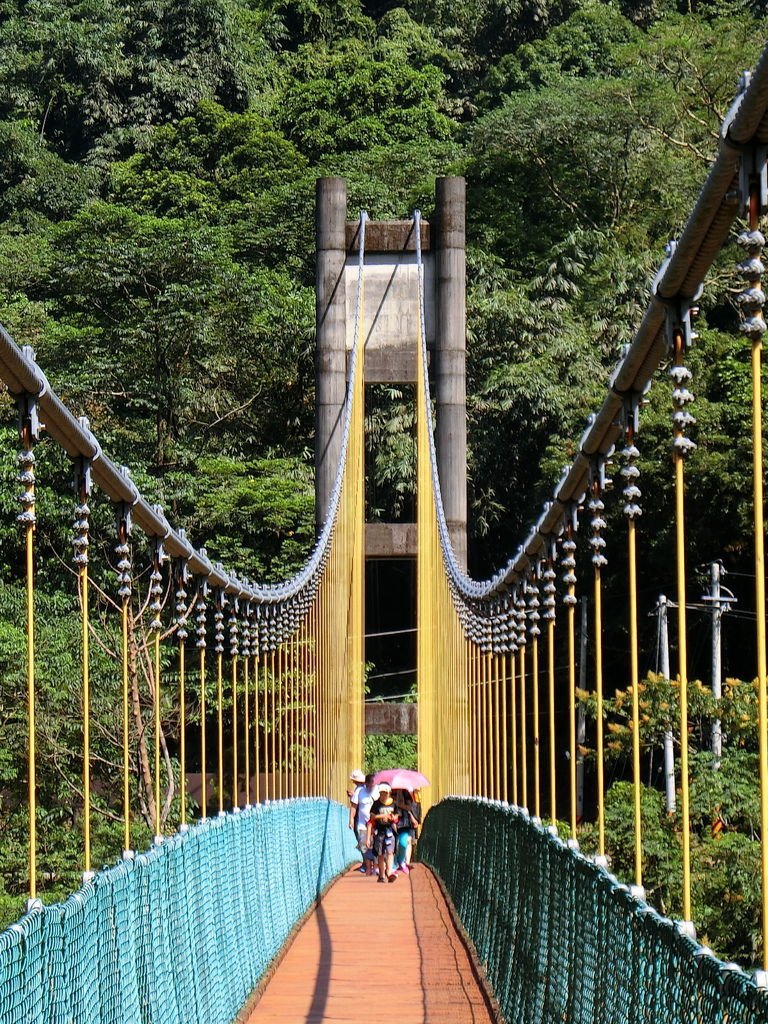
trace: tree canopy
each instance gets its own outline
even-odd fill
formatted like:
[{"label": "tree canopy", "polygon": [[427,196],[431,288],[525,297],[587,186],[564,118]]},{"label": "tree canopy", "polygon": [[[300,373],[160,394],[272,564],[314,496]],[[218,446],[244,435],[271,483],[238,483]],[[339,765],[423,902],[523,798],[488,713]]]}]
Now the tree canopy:
[{"label": "tree canopy", "polygon": [[[471,569],[483,576],[516,548],[568,457],[622,347],[632,336],[667,238],[680,230],[703,179],[740,71],[755,61],[768,28],[763,0],[478,0],[470,5],[424,0],[1,0],[0,22],[0,320],[20,343],[32,344],[54,387],[77,412],[87,415],[100,441],[209,553],[243,574],[273,581],[295,571],[312,545],[314,274],[313,231],[314,179],[329,172],[347,177],[350,207],[387,219],[432,209],[435,177],[463,173],[468,181],[468,331]],[[697,450],[688,463],[691,566],[721,557],[733,569],[749,572],[748,352],[734,332],[734,257],[724,254],[706,287],[693,362]],[[23,827],[23,738],[19,733],[18,549],[13,525],[13,466],[8,456],[0,504],[0,763],[0,876],[15,907],[14,874]],[[660,380],[650,394],[641,429],[643,600],[673,589],[668,499],[669,391]],[[77,698],[77,665],[43,663],[41,682],[48,711],[41,748],[51,816],[41,824],[42,841],[61,851],[59,828],[78,819],[80,799],[68,708]],[[390,519],[412,511],[411,391],[375,392],[368,411],[370,513]],[[47,633],[40,645],[73,649],[77,620],[67,553],[67,460],[44,445],[40,532],[52,558],[45,569]],[[111,813],[110,636],[93,669],[101,780],[95,788],[109,850]],[[714,877],[728,851],[742,857],[747,827],[708,853]],[[624,630],[618,589],[607,600],[615,629]],[[49,891],[58,894],[69,880],[62,860]],[[96,504],[94,517],[110,537],[110,512]],[[609,668],[623,689],[627,670],[615,657]],[[168,705],[169,759],[173,756],[174,707]],[[734,652],[735,671],[749,678],[749,661]],[[749,927],[739,930],[739,953],[751,946]],[[747,762],[736,757],[731,777],[741,779]],[[675,857],[659,839],[659,857]]]}]

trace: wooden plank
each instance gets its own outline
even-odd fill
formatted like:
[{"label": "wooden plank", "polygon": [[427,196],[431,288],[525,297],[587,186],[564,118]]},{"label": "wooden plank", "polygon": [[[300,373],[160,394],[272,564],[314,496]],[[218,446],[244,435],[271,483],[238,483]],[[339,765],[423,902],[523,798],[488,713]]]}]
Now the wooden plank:
[{"label": "wooden plank", "polygon": [[[360,1022],[386,1016],[402,1024],[490,1024],[496,1019],[488,996],[479,980],[479,969],[455,927],[448,907],[433,874],[422,865],[416,865],[408,876],[398,875],[395,884],[382,884],[354,869],[333,886],[301,929],[248,1019],[246,1024],[327,1024]],[[411,1004],[377,1006],[376,990],[379,985],[390,993],[411,992]]]}]

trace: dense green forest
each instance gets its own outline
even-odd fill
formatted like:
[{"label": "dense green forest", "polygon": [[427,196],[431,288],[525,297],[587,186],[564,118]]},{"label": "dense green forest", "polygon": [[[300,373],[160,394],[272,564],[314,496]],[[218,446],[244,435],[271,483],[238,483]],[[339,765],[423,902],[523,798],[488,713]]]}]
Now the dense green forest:
[{"label": "dense green forest", "polygon": [[[279,580],[301,563],[313,541],[314,186],[321,174],[347,177],[351,217],[362,207],[381,219],[431,211],[435,176],[462,173],[468,181],[468,330],[472,568],[482,576],[515,549],[569,456],[622,345],[631,338],[666,241],[680,231],[706,173],[741,71],[754,63],[768,34],[763,0],[512,0],[369,2],[353,0],[0,0],[0,320],[20,344],[31,344],[56,390],[78,414],[86,414],[103,445],[212,557],[255,579]],[[690,565],[721,557],[732,570],[750,573],[749,351],[735,329],[735,252],[722,253],[705,289],[692,364],[698,451],[689,461]],[[41,853],[48,897],[72,887],[79,855],[78,705],[78,625],[71,573],[67,459],[44,443],[40,453]],[[7,917],[19,911],[24,891],[24,677],[12,403],[5,397],[0,504],[0,901]],[[115,637],[106,594],[113,593],[112,511],[96,497],[93,512],[103,644],[94,650],[97,851],[106,861],[119,853],[117,810],[109,801],[117,771],[114,711]],[[670,387],[664,377],[651,392],[640,438],[643,499],[641,605],[646,612],[660,590],[674,591],[669,496]],[[701,795],[701,844],[716,812],[727,833],[709,852],[719,866],[752,863],[756,819],[727,810],[743,804],[754,773],[755,730],[733,728],[715,812]],[[370,407],[369,472],[375,477],[376,515],[398,515],[414,478],[413,449],[386,430],[385,415],[408,425],[412,412],[396,392]],[[737,923],[714,920],[713,870],[701,859],[695,915],[719,951],[751,960],[756,951],[758,911],[752,869],[725,885]],[[677,913],[672,876],[678,859],[676,825],[665,818],[652,777],[647,792],[650,890]],[[171,759],[177,712],[169,694],[164,717]],[[754,717],[754,703],[734,684],[740,714]],[[733,673],[750,679],[751,664],[734,653]],[[622,790],[610,805],[621,838]],[[700,704],[701,737],[714,709]],[[626,666],[616,671],[615,688],[626,687]],[[150,833],[139,823],[133,840],[142,843]],[[630,857],[617,839],[619,867]],[[618,589],[606,603],[622,609]],[[649,726],[646,749],[659,741]]]}]

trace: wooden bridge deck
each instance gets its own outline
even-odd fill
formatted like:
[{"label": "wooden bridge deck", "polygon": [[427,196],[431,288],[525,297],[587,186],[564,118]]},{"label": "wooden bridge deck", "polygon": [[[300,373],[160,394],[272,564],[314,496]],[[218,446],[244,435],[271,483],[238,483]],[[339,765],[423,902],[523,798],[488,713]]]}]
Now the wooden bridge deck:
[{"label": "wooden bridge deck", "polygon": [[454,925],[447,906],[433,875],[419,864],[406,876],[398,875],[397,883],[382,885],[354,870],[345,875],[333,886],[299,932],[247,1019],[247,1024],[320,1024],[324,1022],[363,1023],[390,1020],[403,1024],[491,1024],[496,1019],[483,992],[469,954]]}]

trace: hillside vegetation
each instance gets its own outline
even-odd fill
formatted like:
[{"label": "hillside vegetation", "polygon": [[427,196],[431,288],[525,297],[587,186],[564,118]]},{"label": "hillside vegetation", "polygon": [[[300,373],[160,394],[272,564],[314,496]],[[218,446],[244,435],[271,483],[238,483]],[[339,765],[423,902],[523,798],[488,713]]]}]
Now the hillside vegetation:
[{"label": "hillside vegetation", "polygon": [[[238,572],[269,582],[299,566],[313,540],[314,187],[317,176],[336,173],[348,179],[350,217],[363,207],[376,219],[431,212],[435,176],[462,173],[468,181],[468,328],[472,566],[482,576],[516,548],[559,474],[623,344],[631,339],[667,239],[680,231],[706,173],[741,71],[754,63],[768,34],[763,0],[508,0],[377,2],[307,0],[0,0],[0,321],[21,344],[31,344],[57,392],[91,424],[104,447],[200,546]],[[697,453],[689,460],[690,566],[723,557],[731,568],[750,573],[749,350],[735,329],[736,252],[722,253],[703,294],[699,345],[693,354]],[[45,443],[40,455],[41,842],[47,895],[59,895],[73,885],[79,854],[79,727],[71,715],[79,694],[78,623],[69,564],[71,500],[66,459]],[[17,913],[24,890],[24,661],[12,403],[5,397],[0,500],[0,896],[9,914]],[[640,440],[643,499],[642,614],[660,591],[674,592],[669,503],[670,386],[665,378],[652,390]],[[105,860],[119,852],[114,697],[116,636],[102,605],[104,646],[94,651],[97,847]],[[392,440],[373,402],[371,436],[381,443],[369,459],[380,517],[396,515],[415,475],[413,447]],[[94,566],[105,592],[114,593],[112,514],[105,500],[94,501]],[[747,906],[735,953],[753,956],[756,896],[739,897]],[[392,417],[408,424],[410,411],[396,393],[381,398]],[[624,630],[621,573],[606,602]],[[165,715],[171,760],[178,720],[170,692]],[[620,690],[627,684],[623,655],[608,655]],[[740,742],[739,780],[755,740],[748,729]],[[616,547],[621,548],[622,518],[610,508]],[[747,649],[731,672],[751,677]],[[676,857],[658,854],[659,872]],[[721,950],[730,936],[714,933]]]}]

